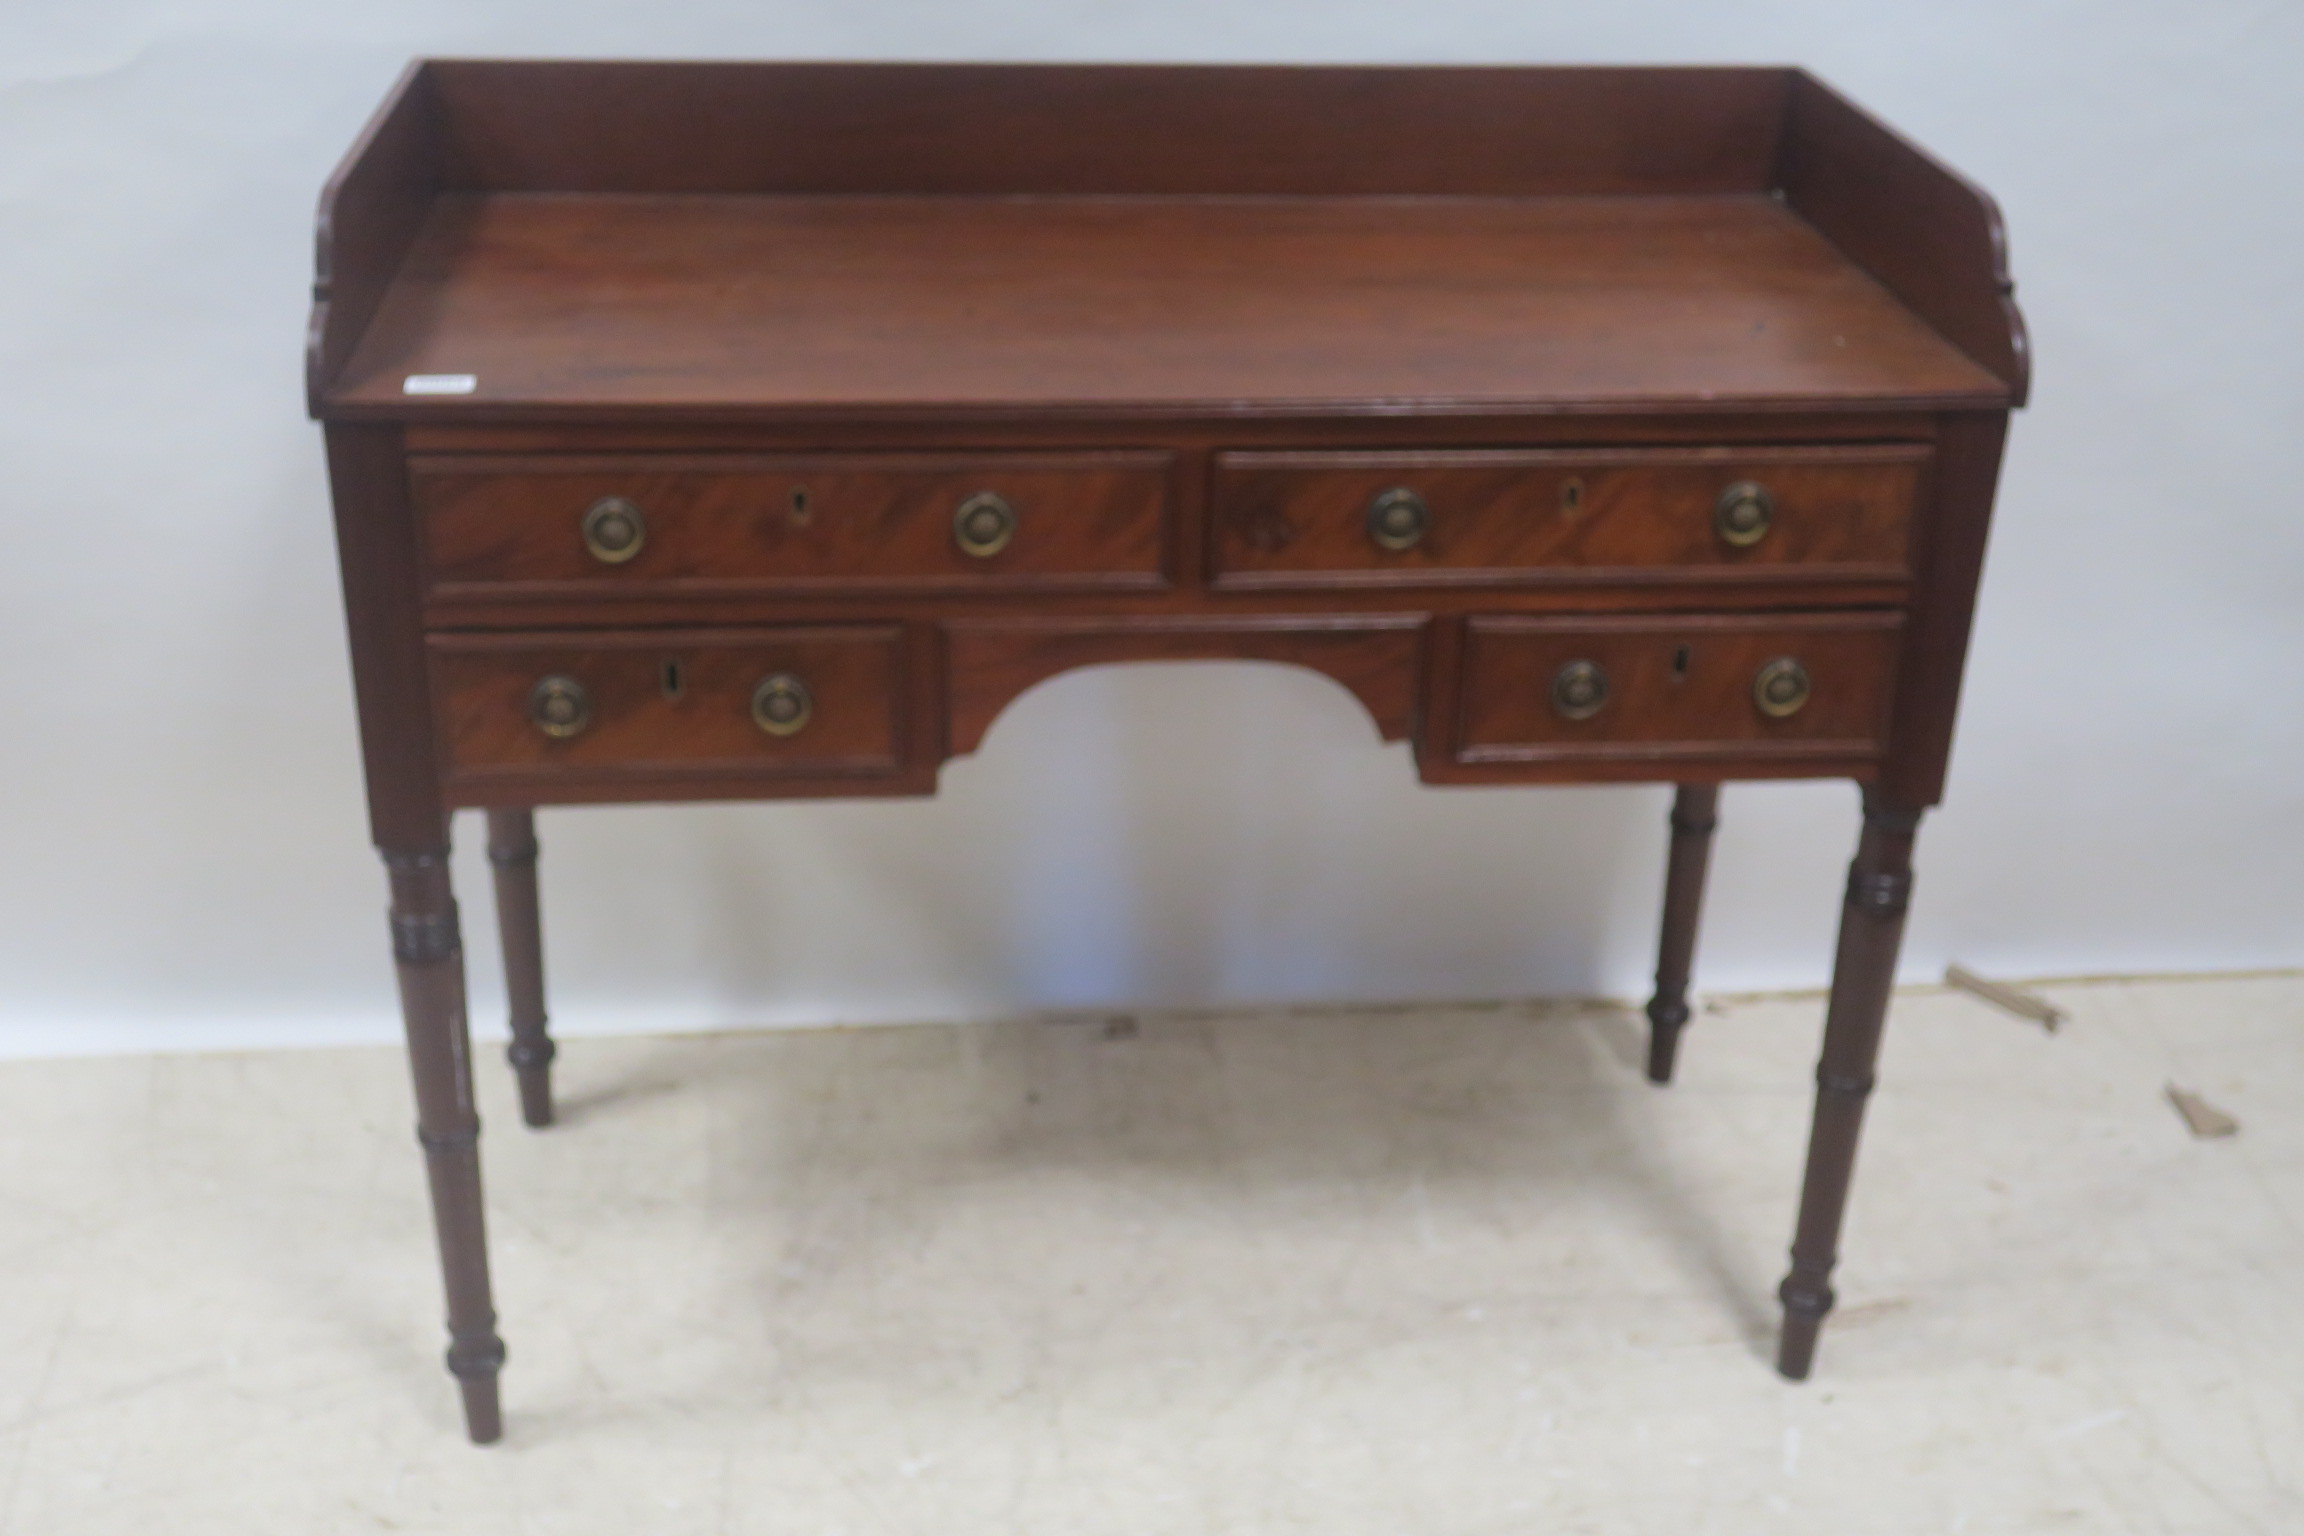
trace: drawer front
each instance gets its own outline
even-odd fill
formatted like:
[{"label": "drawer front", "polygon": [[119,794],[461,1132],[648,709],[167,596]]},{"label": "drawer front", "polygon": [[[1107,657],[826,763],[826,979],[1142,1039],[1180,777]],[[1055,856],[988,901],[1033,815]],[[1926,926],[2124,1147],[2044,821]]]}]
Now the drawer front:
[{"label": "drawer front", "polygon": [[1876,758],[1885,742],[1902,621],[1894,612],[1806,615],[1592,618],[1476,617],[1466,625],[1457,711],[1456,758],[1466,763],[1651,758]]},{"label": "drawer front", "polygon": [[412,461],[412,487],[423,530],[429,586],[434,597],[589,594],[640,590],[726,594],[774,591],[1158,588],[1164,583],[1169,457],[1158,453],[834,457],[633,455],[577,459],[425,456]]},{"label": "drawer front", "polygon": [[1669,581],[1731,583],[1907,579],[1911,519],[1930,451],[1924,444],[1769,449],[1644,449],[1433,453],[1231,453],[1220,456],[1216,473],[1212,577],[1219,586],[1241,589]]},{"label": "drawer front", "polygon": [[434,709],[446,769],[451,777],[551,772],[749,775],[881,774],[895,771],[903,762],[903,633],[892,625],[749,630],[433,636],[430,642]]}]

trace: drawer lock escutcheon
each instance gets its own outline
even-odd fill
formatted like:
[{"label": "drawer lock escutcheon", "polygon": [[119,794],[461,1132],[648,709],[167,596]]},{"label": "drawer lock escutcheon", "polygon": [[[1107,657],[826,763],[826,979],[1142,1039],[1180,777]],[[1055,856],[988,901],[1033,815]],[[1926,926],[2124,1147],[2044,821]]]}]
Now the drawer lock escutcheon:
[{"label": "drawer lock escutcheon", "polygon": [[760,729],[771,736],[787,737],[797,734],[808,724],[812,713],[812,696],[803,681],[789,673],[776,673],[763,678],[756,687],[750,701],[751,718]]},{"label": "drawer lock escutcheon", "polygon": [[605,564],[622,564],[634,558],[646,543],[647,524],[645,515],[639,505],[625,498],[612,496],[595,501],[582,517],[581,530],[586,548],[593,557]]},{"label": "drawer lock escutcheon", "polygon": [[963,501],[956,510],[953,525],[955,542],[963,553],[976,558],[989,558],[1003,551],[1014,538],[1018,524],[1017,513],[1004,498],[993,492],[981,492]]},{"label": "drawer lock escutcheon", "polygon": [[540,679],[529,692],[528,713],[533,724],[547,736],[556,739],[572,738],[582,733],[591,721],[591,708],[588,693],[582,685],[571,677],[554,674]]},{"label": "drawer lock escutcheon", "polygon": [[1774,498],[1765,486],[1755,481],[1738,481],[1725,488],[1716,503],[1714,517],[1716,532],[1724,543],[1737,548],[1748,548],[1761,542],[1771,530],[1775,513]]},{"label": "drawer lock escutcheon", "polygon": [[1599,713],[1609,700],[1609,685],[1605,672],[1597,663],[1583,658],[1566,663],[1556,672],[1551,689],[1552,704],[1558,713],[1569,720],[1586,720]]},{"label": "drawer lock escutcheon", "polygon": [[1811,679],[1805,667],[1796,659],[1783,657],[1769,661],[1758,670],[1753,687],[1753,696],[1759,711],[1772,718],[1787,718],[1797,713],[1809,700],[1812,690]]},{"label": "drawer lock escutcheon", "polygon": [[1368,535],[1380,548],[1393,552],[1405,551],[1417,545],[1428,531],[1431,518],[1428,504],[1417,492],[1404,487],[1396,487],[1379,493],[1369,504],[1366,524]]}]

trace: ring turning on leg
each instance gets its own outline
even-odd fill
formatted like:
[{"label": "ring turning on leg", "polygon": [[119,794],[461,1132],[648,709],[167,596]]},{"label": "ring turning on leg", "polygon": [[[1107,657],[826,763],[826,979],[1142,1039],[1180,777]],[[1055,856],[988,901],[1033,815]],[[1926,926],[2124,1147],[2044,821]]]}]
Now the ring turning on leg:
[{"label": "ring turning on leg", "polygon": [[392,889],[391,930],[418,1111],[418,1140],[424,1151],[448,1307],[448,1364],[462,1391],[468,1431],[475,1443],[491,1443],[501,1435],[497,1376],[506,1356],[492,1305],[477,1146],[480,1125],[473,1098],[459,923],[444,848],[384,851]]},{"label": "ring turning on leg", "polygon": [[1680,784],[1670,816],[1671,836],[1655,993],[1646,1010],[1652,1027],[1648,1076],[1659,1085],[1671,1081],[1680,1032],[1690,1016],[1687,998],[1720,788],[1711,784]]},{"label": "ring turning on leg", "polygon": [[557,1049],[548,1032],[545,1005],[537,865],[539,850],[530,809],[506,809],[487,812],[488,844],[506,978],[512,1038],[507,1054],[517,1076],[524,1120],[531,1127],[546,1127],[554,1121],[550,1068]]},{"label": "ring turning on leg", "polygon": [[1785,1312],[1777,1368],[1787,1379],[1804,1380],[1811,1370],[1821,1325],[1836,1300],[1829,1281],[1835,1263],[1865,1102],[1871,1091],[1912,883],[1911,856],[1920,810],[1888,804],[1867,794],[1863,835],[1849,876],[1825,1026],[1810,1144],[1790,1271],[1778,1291]]}]

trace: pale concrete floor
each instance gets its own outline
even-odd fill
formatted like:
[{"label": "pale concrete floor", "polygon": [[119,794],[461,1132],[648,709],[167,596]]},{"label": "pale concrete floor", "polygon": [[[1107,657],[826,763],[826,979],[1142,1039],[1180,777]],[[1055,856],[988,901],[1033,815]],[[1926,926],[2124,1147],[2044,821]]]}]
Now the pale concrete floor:
[{"label": "pale concrete floor", "polygon": [[[2075,1020],[2056,1038],[1957,994],[1900,997],[1863,1159],[1836,1317],[1814,1383],[1788,1386],[1766,1364],[1805,1128],[1818,1002],[1749,1001],[1701,1017],[1672,1091],[1645,1085],[1630,1011],[1518,1006],[1144,1019],[1138,1033],[1047,1023],[573,1042],[562,1057],[567,1123],[542,1136],[520,1130],[504,1071],[482,1075],[500,1303],[510,1346],[507,1442],[483,1451],[460,1440],[402,1066],[383,1049],[18,1063],[0,1072],[0,1532],[275,1533],[1144,1533],[2298,1532],[2304,1513],[2304,977],[2056,987]],[[2202,1089],[2244,1122],[2234,1140],[2192,1141],[2160,1094],[2171,1077]]]}]

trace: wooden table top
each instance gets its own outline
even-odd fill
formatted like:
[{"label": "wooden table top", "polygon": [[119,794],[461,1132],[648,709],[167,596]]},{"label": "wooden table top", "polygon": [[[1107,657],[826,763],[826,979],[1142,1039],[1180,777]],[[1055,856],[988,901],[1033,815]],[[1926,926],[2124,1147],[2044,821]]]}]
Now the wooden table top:
[{"label": "wooden table top", "polygon": [[[328,400],[345,415],[533,407],[563,412],[900,410],[1046,414],[1442,410],[1451,408],[1724,409],[1809,405],[1943,408],[2006,405],[2008,388],[1922,320],[1783,201],[1761,193],[1483,197],[842,196],[442,192]],[[407,374],[474,374],[472,395],[418,403],[402,393]]]}]

